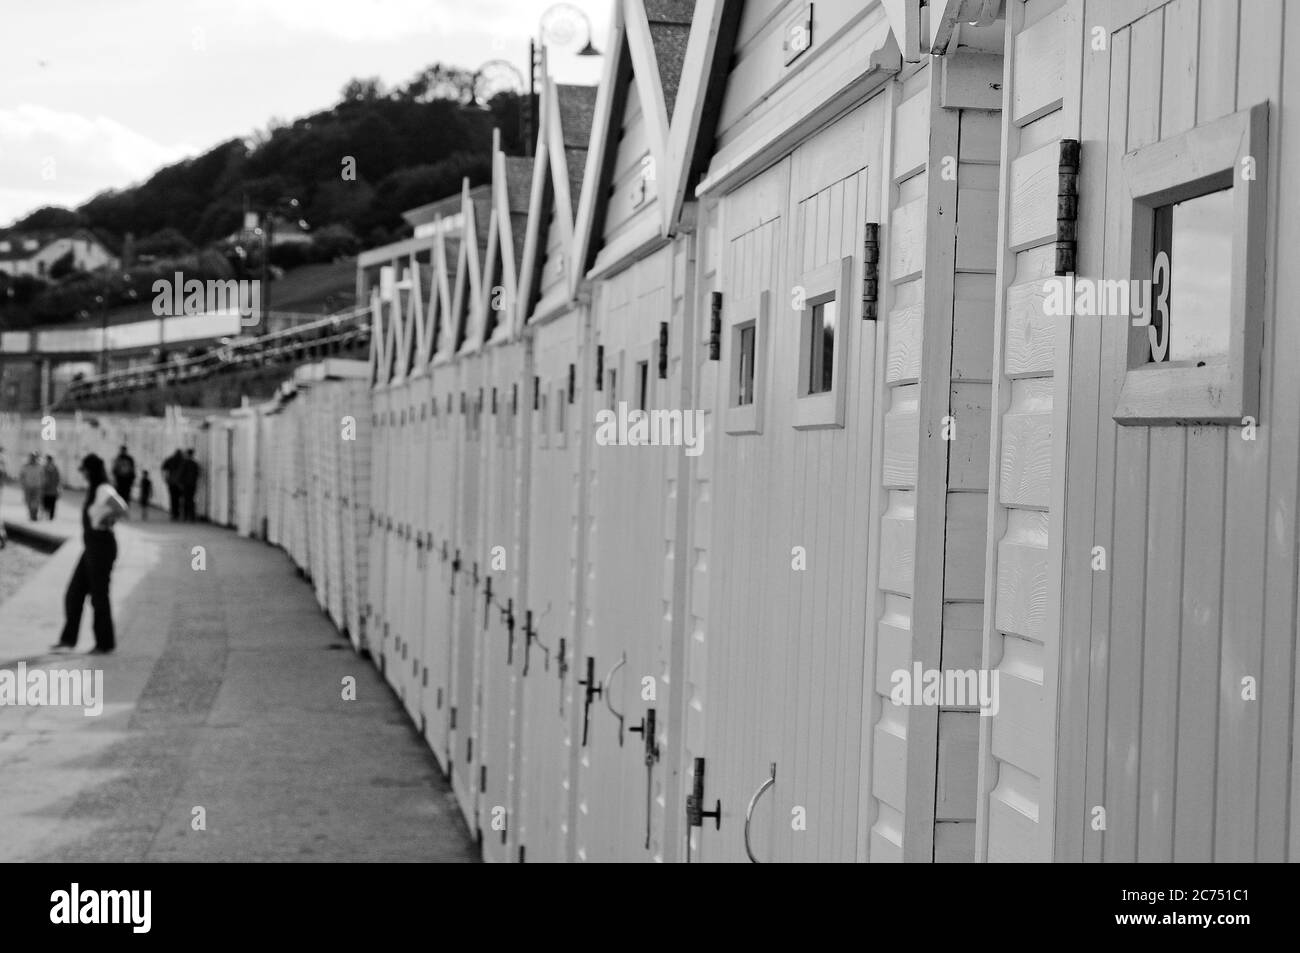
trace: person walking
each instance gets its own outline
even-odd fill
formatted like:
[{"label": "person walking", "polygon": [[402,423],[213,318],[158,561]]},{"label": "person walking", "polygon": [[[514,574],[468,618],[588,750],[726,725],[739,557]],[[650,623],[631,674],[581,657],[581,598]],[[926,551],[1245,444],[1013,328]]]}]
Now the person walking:
[{"label": "person walking", "polygon": [[135,461],[129,454],[126,446],[121,446],[119,454],[115,459],[113,465],[113,480],[117,493],[128,505],[131,497],[131,490],[136,476]]},{"label": "person walking", "polygon": [[140,494],[141,520],[147,520],[148,509],[152,495],[153,485],[147,470],[143,470],[141,475],[140,484]]},{"label": "person walking", "polygon": [[90,654],[108,654],[114,650],[116,642],[110,602],[110,576],[117,554],[116,539],[112,528],[115,522],[127,513],[127,505],[110,484],[103,459],[90,453],[82,461],[79,471],[87,482],[87,492],[82,511],[84,550],[71,578],[65,596],[65,624],[59,640],[52,648],[58,652],[74,650],[78,640],[85,599],[89,596],[94,614],[93,627],[95,646]]},{"label": "person walking", "polygon": [[44,484],[44,468],[41,463],[39,453],[33,451],[20,472],[20,483],[30,518],[33,522],[38,521]]},{"label": "person walking", "polygon": [[52,455],[46,455],[43,471],[42,506],[49,520],[54,520],[56,505],[61,489],[61,475]]},{"label": "person walking", "polygon": [[177,449],[174,454],[164,461],[161,468],[168,491],[170,516],[173,522],[180,520],[182,497],[180,478],[180,472],[184,457],[181,450]]},{"label": "person walking", "polygon": [[193,522],[196,518],[195,499],[200,473],[200,467],[194,457],[195,449],[189,448],[181,463],[179,480],[182,497],[182,519],[187,522]]},{"label": "person walking", "polygon": [[[10,479],[4,454],[4,447],[0,446],[0,504],[3,504],[4,489]],[[0,518],[0,549],[6,548],[8,540],[3,520]]]}]

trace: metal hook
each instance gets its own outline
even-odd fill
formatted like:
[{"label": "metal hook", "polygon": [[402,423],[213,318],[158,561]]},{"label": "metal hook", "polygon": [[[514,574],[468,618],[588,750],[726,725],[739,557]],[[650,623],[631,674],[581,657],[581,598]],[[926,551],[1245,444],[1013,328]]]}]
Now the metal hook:
[{"label": "metal hook", "polygon": [[744,847],[749,859],[752,863],[762,863],[753,853],[750,840],[750,830],[753,811],[762,795],[776,782],[776,762],[770,764],[770,776],[760,786],[750,800],[746,810],[744,829]]},{"label": "metal hook", "polygon": [[619,661],[614,664],[607,674],[603,682],[604,688],[604,698],[608,709],[614,717],[618,718],[619,728],[618,736],[620,748],[623,743],[624,714],[616,710],[612,703],[612,677],[626,662],[626,653],[624,652]]}]

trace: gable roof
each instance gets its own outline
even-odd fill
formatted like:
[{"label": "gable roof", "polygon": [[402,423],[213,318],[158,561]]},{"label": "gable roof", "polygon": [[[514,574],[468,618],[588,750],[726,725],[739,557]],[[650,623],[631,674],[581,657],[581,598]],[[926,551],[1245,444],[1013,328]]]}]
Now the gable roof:
[{"label": "gable roof", "polygon": [[[585,170],[573,252],[578,265],[573,289],[595,261],[608,205],[608,190],[613,179],[628,88],[635,85],[645,128],[652,173],[662,194],[662,183],[672,184],[676,177],[669,157],[670,115],[675,109],[696,16],[697,0],[618,0],[615,6],[607,55],[596,103],[591,143]],[[657,202],[657,233],[665,238],[674,231],[676,209],[673,202]],[[649,231],[650,226],[641,226],[637,236]]]},{"label": "gable roof", "polygon": [[[520,328],[533,316],[541,291],[541,279],[552,227],[559,230],[560,245],[564,249],[566,276],[564,283],[565,301],[576,290],[573,239],[593,118],[598,95],[594,87],[556,84],[545,68],[546,54],[542,52],[542,84],[539,93],[539,127],[535,154],[531,162],[531,177],[525,238],[519,264],[516,324]],[[548,307],[559,302],[550,300]]]},{"label": "gable roof", "polygon": [[[0,233],[0,244],[9,243],[9,250],[0,250],[0,261],[17,261],[26,260],[33,257],[52,244],[62,239],[77,239],[92,243],[104,249],[106,253],[112,255],[112,250],[97,236],[87,228],[74,228],[70,229],[35,232],[14,232]],[[36,247],[27,249],[26,245],[31,242],[36,242]]]}]

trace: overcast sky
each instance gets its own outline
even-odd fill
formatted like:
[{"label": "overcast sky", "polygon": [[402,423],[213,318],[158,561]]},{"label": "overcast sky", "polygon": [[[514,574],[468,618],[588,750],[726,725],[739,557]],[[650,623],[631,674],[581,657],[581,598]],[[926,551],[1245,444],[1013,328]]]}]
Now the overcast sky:
[{"label": "overcast sky", "polygon": [[[526,75],[528,38],[551,3],[529,0],[0,0],[4,37],[0,47],[0,227],[45,204],[76,206],[100,191],[141,182],[158,167],[265,126],[272,116],[287,119],[334,105],[347,79],[377,75],[389,86],[402,83],[434,61],[475,68],[492,59],[509,59]],[[568,51],[551,47],[551,73],[563,81],[596,83],[602,59],[572,56],[583,40],[580,22]],[[596,46],[604,53],[613,0],[573,0],[590,17]]]}]

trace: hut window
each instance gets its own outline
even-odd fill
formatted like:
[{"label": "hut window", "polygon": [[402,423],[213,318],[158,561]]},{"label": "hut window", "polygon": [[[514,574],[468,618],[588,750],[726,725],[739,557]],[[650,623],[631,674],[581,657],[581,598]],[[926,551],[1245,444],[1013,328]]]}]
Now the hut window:
[{"label": "hut window", "polygon": [[607,371],[607,392],[610,410],[617,411],[617,372],[614,368]]},{"label": "hut window", "polygon": [[1229,266],[1232,256],[1232,191],[1230,187],[1154,209],[1154,254],[1149,302],[1148,362],[1204,366],[1208,360],[1226,359],[1229,351]]},{"label": "hut window", "polygon": [[794,427],[803,428],[843,426],[847,366],[846,358],[850,324],[847,320],[852,259],[845,257],[804,274],[796,287],[794,301],[802,305],[799,318],[800,338]]},{"label": "hut window", "polygon": [[637,409],[644,410],[648,410],[649,370],[649,360],[637,362]]},{"label": "hut window", "polygon": [[1114,419],[1121,424],[1237,423],[1258,414],[1262,337],[1263,285],[1267,185],[1268,105],[1260,104],[1141,148],[1123,157],[1123,177],[1129,197],[1121,209],[1120,235],[1130,248],[1116,247],[1117,260],[1130,263],[1128,274],[1104,276],[1130,279],[1127,363]]},{"label": "hut window", "polygon": [[755,372],[754,368],[756,329],[754,321],[737,327],[737,355],[736,406],[752,405],[754,401]]},{"label": "hut window", "polygon": [[565,446],[566,428],[567,393],[565,388],[560,388],[555,391],[555,419],[556,448]]},{"label": "hut window", "polygon": [[728,398],[724,424],[725,431],[730,434],[761,433],[761,416],[764,393],[767,341],[769,333],[769,292],[758,295],[737,301],[727,316],[729,324],[725,337],[728,387]]}]

